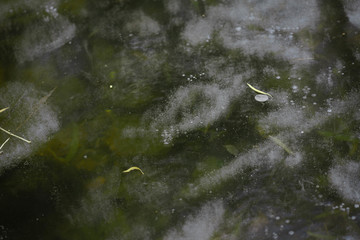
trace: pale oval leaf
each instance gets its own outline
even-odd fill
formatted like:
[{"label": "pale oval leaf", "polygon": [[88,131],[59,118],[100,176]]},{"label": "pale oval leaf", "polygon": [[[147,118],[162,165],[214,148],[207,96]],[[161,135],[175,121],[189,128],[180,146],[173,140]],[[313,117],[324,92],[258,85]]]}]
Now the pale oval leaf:
[{"label": "pale oval leaf", "polygon": [[237,148],[233,145],[224,145],[224,146],[229,153],[235,156],[239,154],[239,152]]},{"label": "pale oval leaf", "polygon": [[262,94],[258,94],[255,96],[255,100],[259,102],[265,102],[269,100],[269,97],[266,95]]}]

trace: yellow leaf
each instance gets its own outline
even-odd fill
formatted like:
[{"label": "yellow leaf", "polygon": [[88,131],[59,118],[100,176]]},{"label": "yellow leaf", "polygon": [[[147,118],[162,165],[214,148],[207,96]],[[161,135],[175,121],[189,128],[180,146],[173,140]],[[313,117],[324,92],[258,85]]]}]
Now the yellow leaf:
[{"label": "yellow leaf", "polygon": [[246,84],[254,91],[261,94],[267,95],[271,97],[273,96],[268,93],[262,91],[255,88],[251,85],[248,83]]},{"label": "yellow leaf", "polygon": [[139,170],[143,175],[144,173],[140,168],[136,167],[130,167],[130,168],[122,172],[127,173],[134,170]]}]

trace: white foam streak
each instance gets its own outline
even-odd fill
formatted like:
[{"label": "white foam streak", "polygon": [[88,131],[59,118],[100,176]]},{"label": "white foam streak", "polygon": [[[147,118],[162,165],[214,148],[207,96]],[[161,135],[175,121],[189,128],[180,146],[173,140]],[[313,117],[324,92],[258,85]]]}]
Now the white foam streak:
[{"label": "white foam streak", "polygon": [[229,48],[241,48],[246,54],[257,54],[261,56],[267,53],[272,52],[286,59],[298,64],[306,63],[312,59],[312,54],[308,47],[302,47],[306,43],[296,42],[293,38],[293,34],[302,30],[315,28],[317,20],[319,17],[319,11],[315,0],[296,2],[281,0],[272,0],[267,2],[251,1],[243,1],[228,5],[222,4],[210,7],[205,18],[195,18],[186,25],[183,36],[190,44],[195,45],[201,43],[210,39],[214,33],[218,33],[219,37],[223,40],[224,45]]},{"label": "white foam streak", "polygon": [[[171,135],[177,132],[184,132],[193,130],[197,128],[207,126],[215,121],[219,118],[226,112],[233,97],[241,93],[244,87],[238,88],[222,88],[217,84],[198,84],[194,85],[190,85],[185,87],[180,87],[169,99],[168,103],[165,108],[156,118],[153,124],[153,128],[165,128],[167,139],[169,134]],[[237,84],[237,80],[233,83]]]},{"label": "white foam streak", "polygon": [[344,198],[348,200],[356,202],[360,202],[360,179],[359,175],[360,171],[360,163],[350,161],[343,165],[338,165],[332,168],[329,173],[329,179],[331,183],[335,188],[342,196]]},{"label": "white foam streak", "polygon": [[280,160],[284,158],[284,151],[280,147],[275,145],[272,141],[268,140],[260,145],[239,156],[229,164],[203,177],[196,183],[189,186],[188,197],[195,197],[199,194],[212,188],[232,178],[241,173],[242,169],[247,166],[271,165]]},{"label": "white foam streak", "polygon": [[160,25],[154,20],[151,18],[147,16],[141,11],[136,11],[138,12],[134,12],[129,18],[133,21],[128,21],[126,25],[125,26],[125,30],[129,31],[134,33],[135,32],[141,36],[145,37],[154,34],[159,34],[161,29],[160,30]]},{"label": "white foam streak", "polygon": [[61,47],[75,37],[76,26],[63,17],[59,17],[48,22],[43,22],[40,24],[30,25],[23,35],[21,42],[17,45],[15,54],[17,59],[20,63],[33,60],[33,59],[42,55],[53,51]]}]

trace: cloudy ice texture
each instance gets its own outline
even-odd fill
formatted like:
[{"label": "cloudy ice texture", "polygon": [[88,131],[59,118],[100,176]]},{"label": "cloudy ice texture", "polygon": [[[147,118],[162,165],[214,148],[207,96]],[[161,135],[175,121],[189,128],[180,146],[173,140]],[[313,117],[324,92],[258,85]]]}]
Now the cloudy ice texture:
[{"label": "cloudy ice texture", "polygon": [[[19,139],[13,137],[6,143],[2,149],[3,152],[0,156],[0,173],[6,169],[15,166],[23,158],[29,155],[41,144],[47,141],[51,135],[59,129],[59,123],[57,115],[49,103],[39,103],[40,100],[49,93],[39,92],[33,85],[16,83],[12,83],[7,86],[0,89],[0,102],[3,107],[11,107],[6,111],[1,114],[2,120],[0,126],[5,129],[9,130],[13,133],[31,141],[31,145]],[[1,131],[2,138],[1,143],[5,141],[9,136],[5,133]]]},{"label": "cloudy ice texture", "polygon": [[344,3],[344,8],[346,13],[348,17],[350,22],[358,28],[360,28],[360,1],[354,0],[345,0]]},{"label": "cloudy ice texture", "polygon": [[138,35],[143,36],[148,36],[154,34],[159,34],[161,30],[160,25],[154,20],[146,15],[141,11],[136,11],[130,17],[131,21],[128,21],[125,26],[125,29],[130,32],[136,32]]},{"label": "cloudy ice texture", "polygon": [[271,52],[288,60],[295,60],[298,64],[298,59],[305,60],[312,60],[312,53],[305,43],[294,41],[294,34],[305,29],[314,29],[319,16],[319,11],[316,0],[298,1],[272,0],[267,2],[259,1],[236,1],[230,4],[220,4],[216,6],[209,7],[205,17],[195,17],[187,24],[183,33],[183,38],[193,45],[207,41],[212,37],[214,33],[218,33],[219,37],[223,40],[224,45],[229,48],[241,48],[246,54],[257,54],[261,56]]},{"label": "cloudy ice texture", "polygon": [[99,176],[93,179],[93,181],[88,184],[88,192],[80,201],[80,206],[72,209],[72,212],[68,216],[69,220],[75,225],[87,224],[92,225],[107,223],[114,221],[116,210],[116,205],[113,200],[117,195],[118,190],[120,186],[121,178],[121,171],[116,167],[115,167],[102,176]]},{"label": "cloudy ice texture", "polygon": [[169,0],[166,2],[166,6],[170,13],[174,14],[179,13],[180,10],[181,12],[181,5],[182,5],[180,1],[174,0]]},{"label": "cloudy ice texture", "polygon": [[5,17],[9,14],[11,14],[16,11],[19,10],[26,12],[26,10],[30,9],[35,11],[40,12],[44,10],[51,15],[56,17],[58,15],[57,10],[57,8],[59,4],[59,0],[30,0],[32,1],[24,0],[15,0],[11,1],[1,1],[0,4],[0,21],[4,20]]},{"label": "cloudy ice texture", "polygon": [[[258,125],[264,132],[264,137],[268,139],[254,147],[254,148],[239,155],[231,162],[227,165],[204,176],[194,183],[190,183],[186,192],[186,197],[195,197],[227,181],[236,177],[246,167],[254,167],[265,166],[269,167],[283,160],[287,167],[296,167],[301,163],[304,157],[301,149],[303,138],[306,134],[318,129],[335,115],[345,114],[354,111],[355,119],[360,120],[360,114],[355,115],[360,109],[359,103],[360,99],[358,92],[351,92],[345,99],[332,99],[327,107],[318,109],[315,113],[310,112],[305,108],[298,104],[291,105],[288,98],[289,94],[284,92],[276,92],[273,99],[266,104],[276,106],[275,111],[271,111],[266,115],[260,116],[258,120]],[[287,153],[285,147],[293,153]]]},{"label": "cloudy ice texture", "polygon": [[180,87],[170,99],[164,113],[159,116],[160,121],[167,125],[171,125],[182,131],[192,130],[198,127],[205,126],[211,123],[224,113],[230,101],[229,96],[226,90],[222,89],[217,85],[203,84],[196,85],[192,85],[184,87]]},{"label": "cloudy ice texture", "polygon": [[20,40],[15,47],[15,55],[17,60],[21,63],[27,61],[31,61],[40,56],[44,54],[49,53],[61,47],[75,37],[76,31],[76,26],[64,17],[60,16],[53,18],[45,19],[41,22],[28,25]]},{"label": "cloudy ice texture", "polygon": [[[197,182],[189,184],[189,188],[186,194],[188,198],[196,197],[201,194],[208,191],[222,183],[227,181],[235,177],[240,174],[245,167],[271,166],[285,158],[285,151],[281,147],[277,145],[272,141],[268,140],[262,143],[250,150],[237,156],[234,160],[227,165],[217,170],[206,175],[201,178]],[[294,165],[294,161],[296,164],[301,158],[301,153],[297,153],[287,156],[285,162],[289,165]]]},{"label": "cloudy ice texture", "polygon": [[104,38],[123,42],[128,43],[130,48],[137,49],[144,49],[153,48],[156,46],[165,42],[165,32],[160,24],[154,19],[147,15],[141,10],[132,11],[126,10],[120,7],[113,7],[103,18],[99,19],[95,26],[94,32]]},{"label": "cloudy ice texture", "polygon": [[211,83],[207,84],[203,83],[191,84],[178,88],[168,99],[168,101],[163,110],[156,111],[151,115],[154,115],[154,120],[152,124],[152,129],[164,129],[162,133],[165,144],[169,144],[176,134],[194,130],[198,128],[205,127],[213,123],[226,113],[232,100],[244,93],[245,87],[241,84],[242,80],[239,76],[234,78],[231,87],[216,83]]},{"label": "cloudy ice texture", "polygon": [[271,112],[267,115],[258,120],[259,126],[269,133],[272,131],[285,130],[293,136],[298,136],[304,133],[310,132],[316,127],[320,125],[326,121],[327,115],[325,109],[317,112],[309,116],[306,110],[301,107],[303,106],[295,105],[286,105],[276,110]]},{"label": "cloudy ice texture", "polygon": [[350,161],[342,165],[337,165],[332,168],[329,173],[329,178],[330,182],[341,196],[346,199],[350,201],[356,202],[360,202],[360,163],[351,161]]},{"label": "cloudy ice texture", "polygon": [[210,239],[221,223],[223,219],[223,216],[225,212],[225,209],[221,200],[215,200],[217,201],[210,202],[203,205],[200,210],[196,215],[187,217],[181,229],[174,229],[169,231],[164,238],[166,240],[191,240],[195,239],[200,240],[206,240]]},{"label": "cloudy ice texture", "polygon": [[360,96],[358,91],[349,92],[343,99],[339,98],[329,98],[325,100],[327,104],[322,107],[314,107],[316,111],[308,110],[316,99],[316,96],[311,98],[312,91],[306,86],[301,90],[303,95],[309,95],[308,98],[310,98],[309,102],[302,102],[302,103],[290,101],[292,95],[284,92],[275,92],[273,101],[270,101],[269,104],[278,107],[275,111],[271,111],[266,115],[259,118],[258,122],[260,127],[268,134],[275,133],[279,134],[286,142],[290,143],[292,147],[300,144],[298,139],[304,134],[308,133],[318,128],[325,123],[330,120],[336,115],[340,116],[344,114],[352,114],[355,120],[360,120],[360,116],[359,112],[360,108]]}]

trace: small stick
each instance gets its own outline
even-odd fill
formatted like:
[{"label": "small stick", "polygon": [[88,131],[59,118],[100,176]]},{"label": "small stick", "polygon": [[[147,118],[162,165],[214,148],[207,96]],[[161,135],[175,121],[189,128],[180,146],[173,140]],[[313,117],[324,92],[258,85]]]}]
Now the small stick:
[{"label": "small stick", "polygon": [[26,142],[30,144],[32,142],[30,141],[25,139],[10,132],[0,127],[0,131],[1,130],[10,135]]},{"label": "small stick", "polygon": [[0,112],[1,113],[7,110],[8,109],[10,108],[8,107],[1,109]]},{"label": "small stick", "polygon": [[6,139],[4,143],[0,146],[0,151],[6,143],[10,140],[10,137]]}]

